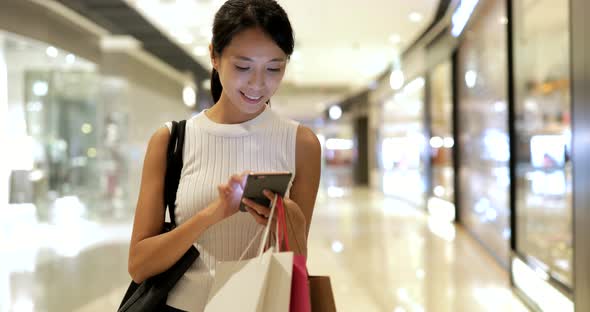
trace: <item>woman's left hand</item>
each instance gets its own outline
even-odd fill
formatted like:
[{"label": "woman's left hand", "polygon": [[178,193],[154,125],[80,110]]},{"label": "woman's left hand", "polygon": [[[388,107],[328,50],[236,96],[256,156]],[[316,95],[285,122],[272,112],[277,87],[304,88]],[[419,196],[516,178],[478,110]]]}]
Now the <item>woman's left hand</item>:
[{"label": "woman's left hand", "polygon": [[[266,226],[271,212],[271,208],[259,204],[247,198],[245,198],[242,200],[245,205],[249,213],[253,216],[257,223]],[[305,218],[298,204],[292,200],[287,198],[283,198],[283,204],[289,219],[293,220],[298,223],[302,222],[305,223]],[[268,190],[264,190],[264,195],[272,202],[276,194]],[[275,222],[277,213],[276,214],[276,210],[272,221]]]},{"label": "woman's left hand", "polygon": [[[306,255],[306,222],[302,211],[298,204],[292,200],[287,198],[283,198],[283,205],[285,209],[287,221],[288,236],[291,243],[291,248],[295,248],[294,251],[299,254]],[[259,224],[266,226],[271,212],[271,208],[259,204],[249,199],[245,198],[242,200],[248,211]],[[264,194],[271,202],[274,198],[275,194],[265,189]],[[275,211],[272,222],[271,230],[276,230],[276,211]]]}]

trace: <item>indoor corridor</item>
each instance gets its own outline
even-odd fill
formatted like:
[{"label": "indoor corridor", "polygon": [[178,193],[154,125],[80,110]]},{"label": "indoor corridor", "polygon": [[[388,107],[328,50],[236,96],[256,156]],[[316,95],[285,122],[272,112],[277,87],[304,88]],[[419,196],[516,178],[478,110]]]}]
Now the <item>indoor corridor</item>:
[{"label": "indoor corridor", "polygon": [[[332,188],[330,192],[320,192],[317,202],[310,234],[308,268],[311,275],[330,275],[338,311],[385,311],[390,312],[431,311],[435,312],[486,311],[528,311],[510,290],[508,273],[469,235],[460,227],[430,218],[422,211],[406,202],[387,197],[380,192],[362,188],[349,190]],[[103,222],[99,224],[81,218],[77,220],[66,220],[64,224],[78,224],[74,226],[54,226],[39,224],[26,228],[22,226],[9,228],[12,232],[0,237],[13,239],[1,241],[3,265],[0,269],[2,305],[10,301],[9,306],[0,306],[0,311],[22,312],[27,311],[115,311],[129,280],[126,270],[128,240],[131,228],[130,223],[108,224]]]},{"label": "indoor corridor", "polygon": [[[116,311],[131,280],[128,270],[129,246],[140,188],[157,184],[153,159],[155,134],[170,121],[188,120],[182,166],[176,221],[181,224],[209,203],[199,188],[217,185],[236,172],[291,172],[294,200],[307,210],[305,198],[321,177],[308,239],[308,273],[329,276],[338,312],[510,312],[590,312],[590,143],[590,43],[588,39],[590,0],[373,0],[369,2],[313,0],[0,0],[0,299],[0,312],[89,312]],[[195,311],[193,291],[219,276],[215,261],[237,261],[242,242],[257,226],[248,219],[189,238],[204,256],[182,275],[190,281],[169,293],[171,307]],[[251,312],[241,292],[234,301],[243,312]],[[331,302],[330,294],[311,291],[312,297]],[[140,277],[145,267],[135,256]],[[172,190],[169,179],[164,179],[165,189]],[[249,277],[245,289],[255,289]],[[306,301],[295,294],[292,300]]]}]

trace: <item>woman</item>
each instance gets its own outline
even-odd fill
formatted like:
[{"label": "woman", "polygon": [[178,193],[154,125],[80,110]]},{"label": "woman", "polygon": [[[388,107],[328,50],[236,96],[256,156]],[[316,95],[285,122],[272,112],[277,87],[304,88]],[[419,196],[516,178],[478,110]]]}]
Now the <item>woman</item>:
[{"label": "woman", "polygon": [[[200,252],[200,256],[172,290],[163,309],[169,311],[203,311],[217,262],[237,260],[260,227],[268,222],[269,209],[246,200],[248,213],[238,212],[244,178],[239,172],[256,171],[289,171],[294,173],[290,194],[285,200],[285,209],[295,225],[288,231],[298,230],[290,235],[306,240],[319,184],[321,148],[316,136],[310,129],[275,114],[268,104],[283,79],[288,60],[294,49],[293,33],[287,14],[274,0],[229,0],[220,8],[215,17],[210,51],[213,68],[211,90],[215,105],[187,121],[184,149],[184,162],[177,194],[176,218],[177,228],[171,232],[159,234],[164,220],[163,197],[166,151],[170,133],[166,127],[157,130],[150,140],[146,154],[129,255],[129,271],[134,281],[138,283],[169,268],[194,244]],[[254,257],[256,251],[252,249],[247,256]],[[305,247],[298,252],[305,254]],[[269,199],[275,194],[267,193]]]}]

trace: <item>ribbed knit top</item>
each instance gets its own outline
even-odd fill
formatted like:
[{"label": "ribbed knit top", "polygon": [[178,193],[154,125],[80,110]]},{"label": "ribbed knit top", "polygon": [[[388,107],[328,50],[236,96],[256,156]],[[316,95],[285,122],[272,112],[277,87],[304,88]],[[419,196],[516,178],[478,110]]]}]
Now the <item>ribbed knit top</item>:
[{"label": "ribbed knit top", "polygon": [[[176,200],[176,224],[182,224],[217,198],[217,186],[228,181],[232,174],[249,170],[257,172],[280,171],[290,171],[295,175],[295,148],[298,123],[279,116],[268,107],[264,111],[252,120],[238,124],[219,124],[209,119],[204,111],[187,121],[183,155],[183,167]],[[178,309],[189,311],[202,311],[206,303],[208,293],[211,286],[217,262],[237,260],[260,227],[249,213],[240,212],[209,228],[194,244],[200,252],[200,256],[171,291],[167,300],[167,304]],[[247,254],[247,259],[255,256],[256,248],[252,248]]]}]

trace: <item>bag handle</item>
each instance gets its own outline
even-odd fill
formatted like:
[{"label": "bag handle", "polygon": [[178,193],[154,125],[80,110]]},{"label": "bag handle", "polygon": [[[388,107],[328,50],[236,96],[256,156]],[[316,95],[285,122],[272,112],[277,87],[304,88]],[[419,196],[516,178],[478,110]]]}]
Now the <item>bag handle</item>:
[{"label": "bag handle", "polygon": [[259,235],[264,231],[264,235],[260,242],[259,249],[256,257],[260,257],[264,251],[264,248],[269,238],[270,228],[273,223],[269,221],[273,218],[275,211],[278,198],[280,198],[278,194],[276,194],[271,203],[271,212],[269,216],[267,224],[264,228],[260,228],[252,239],[247,246],[238,260],[238,262],[243,260],[246,254],[250,249],[253,244]]},{"label": "bag handle", "polygon": [[[284,201],[281,197],[279,205],[278,203],[279,208],[278,209],[280,214],[282,214],[283,226],[282,225],[283,236],[283,240],[285,243],[285,251],[293,251],[290,247],[288,231],[288,228],[287,223],[292,229],[296,229],[291,218],[289,218],[288,213],[284,206]],[[297,235],[294,235],[293,240],[294,241],[296,246],[299,250],[303,250],[302,246],[298,239],[297,240]]]},{"label": "bag handle", "polygon": [[280,252],[281,250],[280,245],[283,241],[285,244],[285,251],[291,251],[289,243],[286,216],[286,210],[284,206],[284,202],[283,198],[279,196],[277,206],[277,247]]},{"label": "bag handle", "polygon": [[272,225],[272,221],[274,217],[279,196],[278,194],[275,194],[275,196],[271,202],[271,211],[269,216],[268,219],[267,225],[265,226],[263,239],[261,240],[259,248],[258,255],[260,257],[264,251],[264,248],[269,238],[270,230],[270,229]]}]

